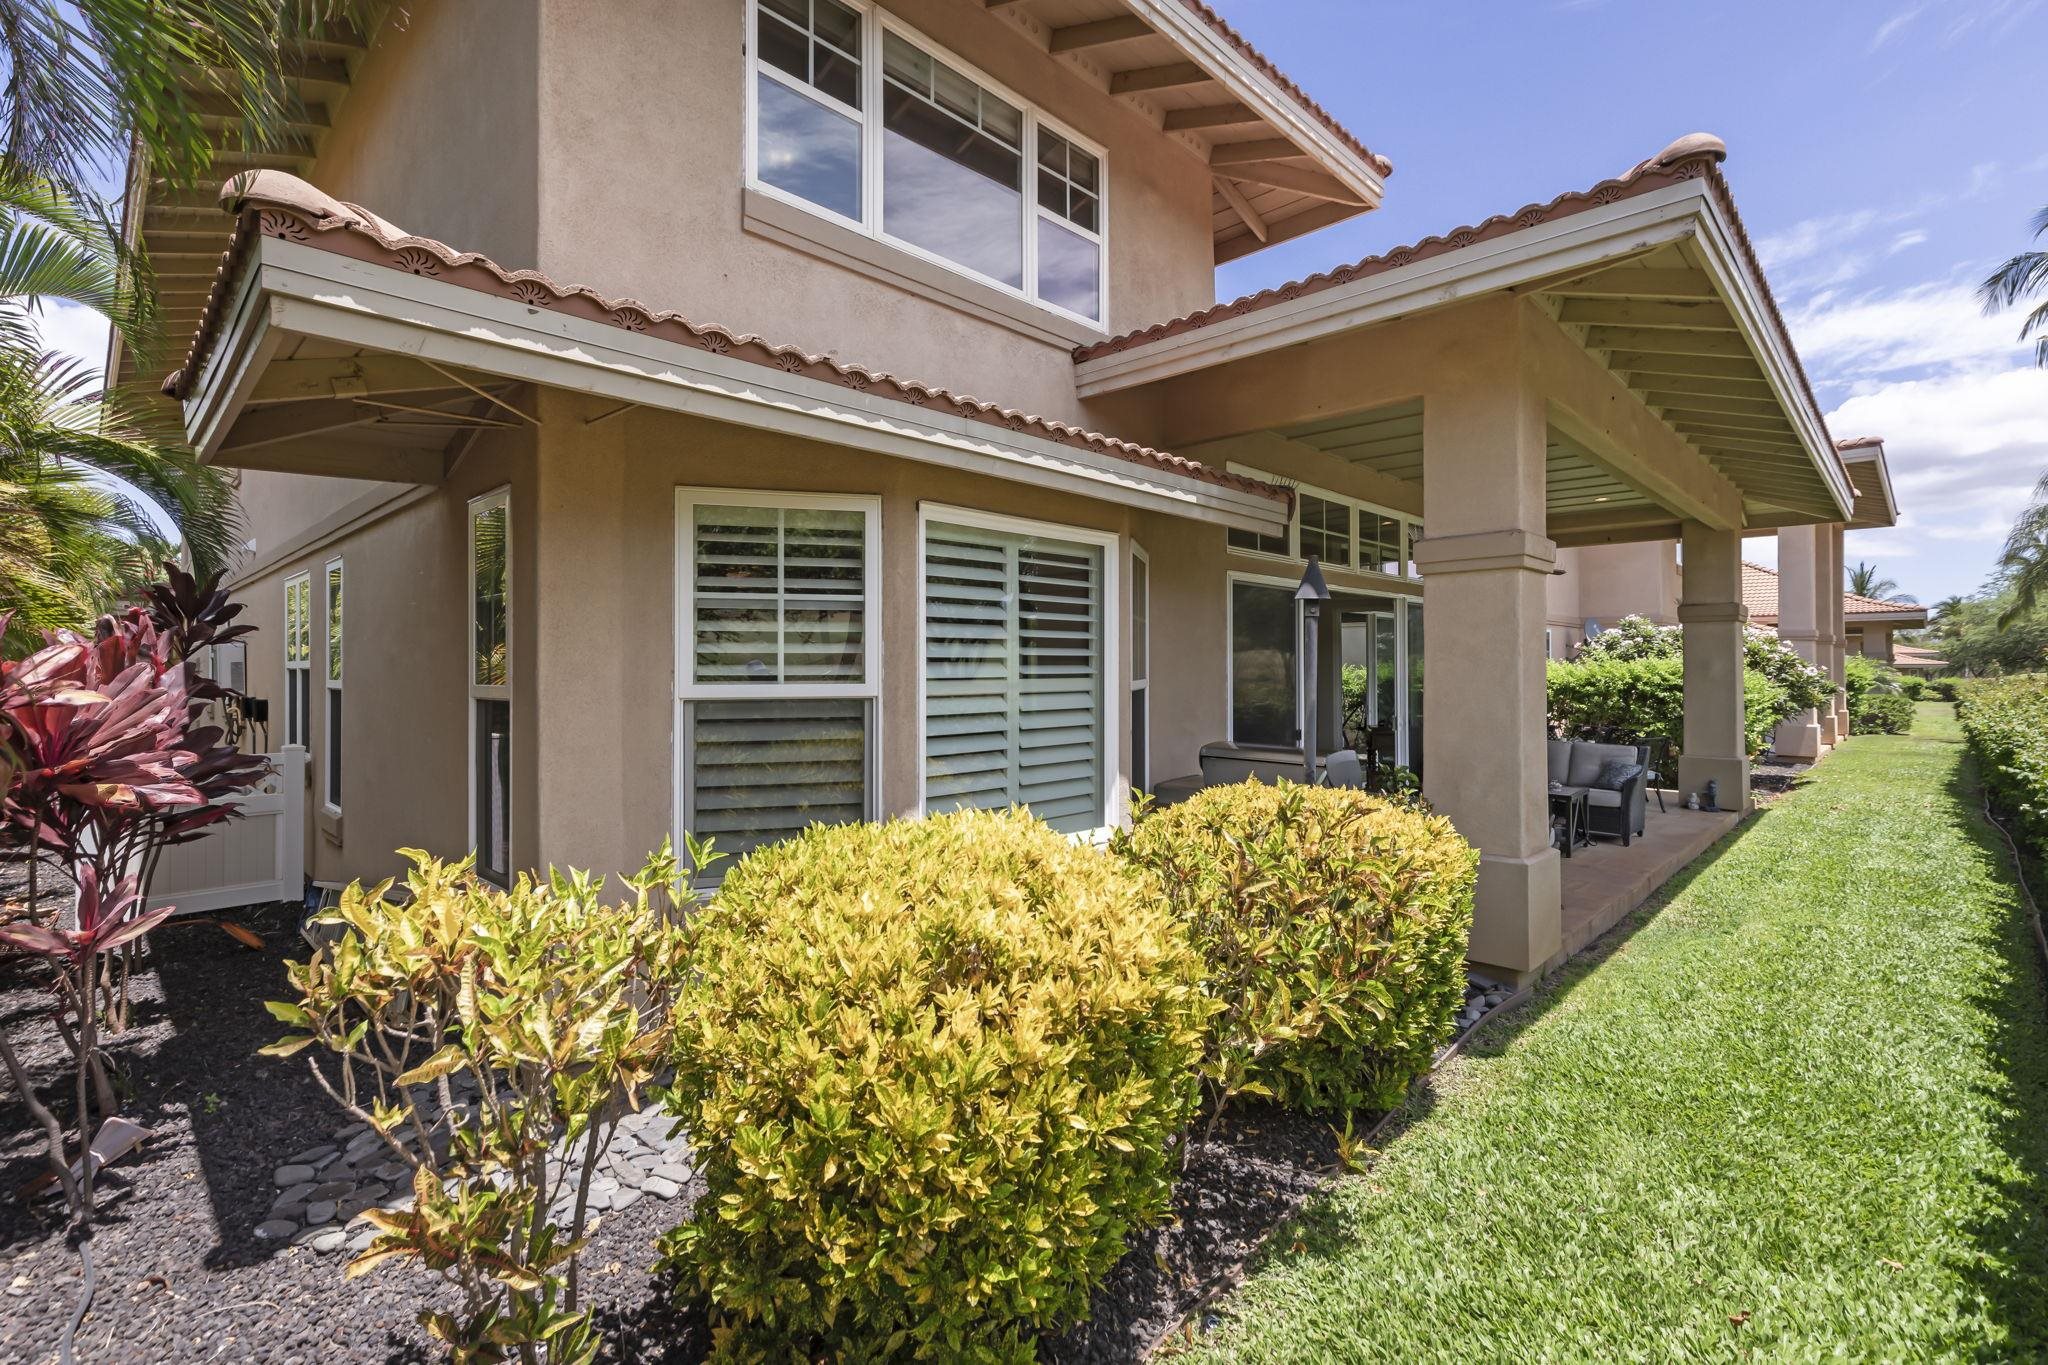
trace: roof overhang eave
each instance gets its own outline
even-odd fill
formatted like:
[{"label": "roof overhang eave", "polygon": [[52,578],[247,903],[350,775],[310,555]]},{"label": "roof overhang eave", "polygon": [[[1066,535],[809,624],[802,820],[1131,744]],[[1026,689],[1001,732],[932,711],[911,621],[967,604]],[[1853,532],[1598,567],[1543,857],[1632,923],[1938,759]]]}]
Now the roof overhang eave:
[{"label": "roof overhang eave", "polygon": [[1725,303],[1840,516],[1845,521],[1854,510],[1851,486],[1818,408],[1808,394],[1797,359],[1774,325],[1763,283],[1745,264],[1735,228],[1728,220],[1705,176],[1618,199],[1611,203],[1370,274],[1354,281],[1078,362],[1078,389],[1085,398],[1104,395],[1207,369],[1234,360],[1376,325],[1493,293],[1589,270],[1683,240],[1696,242]]},{"label": "roof overhang eave", "polygon": [[1178,0],[1124,0],[1128,8],[1181,49],[1239,101],[1247,105],[1364,201],[1361,211],[1379,206],[1385,194],[1385,177],[1380,168],[1313,117],[1265,71],[1239,53],[1224,37]]},{"label": "roof overhang eave", "polygon": [[526,308],[519,303],[279,238],[258,236],[251,240],[197,372],[184,386],[183,415],[188,439],[204,459],[215,460],[268,362],[287,338],[305,337],[429,361],[439,365],[792,435],[1064,490],[1108,501],[1265,534],[1283,532],[1291,512],[1288,498],[1224,484],[940,411],[929,411],[589,320]]}]

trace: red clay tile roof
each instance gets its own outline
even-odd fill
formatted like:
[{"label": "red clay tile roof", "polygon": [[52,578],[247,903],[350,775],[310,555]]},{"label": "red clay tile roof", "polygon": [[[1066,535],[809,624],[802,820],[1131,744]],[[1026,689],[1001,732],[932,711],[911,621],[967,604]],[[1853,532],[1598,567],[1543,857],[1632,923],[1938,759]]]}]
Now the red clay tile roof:
[{"label": "red clay tile roof", "polygon": [[1179,0],[1183,6],[1213,29],[1241,55],[1276,83],[1307,113],[1350,148],[1375,166],[1382,177],[1391,175],[1393,168],[1389,159],[1372,151],[1211,8],[1200,0]]},{"label": "red clay tile roof", "polygon": [[1860,436],[1849,438],[1838,439],[1835,443],[1837,451],[1883,446],[1883,438],[1875,436]]},{"label": "red clay tile roof", "polygon": [[[1743,596],[1753,622],[1760,624],[1774,624],[1779,616],[1778,575],[1773,569],[1746,561],[1743,565]],[[1916,603],[1871,598],[1845,591],[1843,595],[1845,620],[1866,616],[1924,613],[1925,609]]]},{"label": "red clay tile roof", "polygon": [[1566,192],[1544,204],[1530,204],[1510,214],[1502,214],[1337,268],[1112,338],[1075,348],[1076,364],[1130,350],[1444,254],[1679,183],[1704,178],[1727,217],[1738,247],[1817,421],[1821,410],[1720,167],[1727,155],[1724,142],[1710,134],[1696,133],[1679,138],[1623,175],[1581,191]]},{"label": "red clay tile roof", "polygon": [[1051,419],[1023,413],[884,372],[847,364],[712,324],[697,324],[678,312],[653,310],[631,298],[609,298],[588,287],[559,284],[539,270],[508,270],[481,254],[462,252],[436,240],[409,235],[359,206],[338,201],[286,172],[263,170],[240,174],[221,187],[222,208],[238,217],[234,240],[223,258],[187,358],[163,383],[163,392],[180,400],[188,397],[198,370],[217,339],[232,286],[257,237],[269,237],[312,246],[369,263],[506,298],[534,309],[544,309],[659,337],[705,351],[828,382],[921,409],[936,410],[1072,447],[1096,450],[1136,463],[1292,504],[1292,491],[1157,449]]}]

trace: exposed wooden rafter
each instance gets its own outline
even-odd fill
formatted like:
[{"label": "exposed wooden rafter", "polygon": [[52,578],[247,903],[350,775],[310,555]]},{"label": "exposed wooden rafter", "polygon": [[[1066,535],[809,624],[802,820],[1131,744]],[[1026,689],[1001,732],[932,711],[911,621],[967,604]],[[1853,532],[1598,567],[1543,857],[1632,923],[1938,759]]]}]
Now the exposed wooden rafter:
[{"label": "exposed wooden rafter", "polygon": [[1214,78],[1197,63],[1184,61],[1137,68],[1112,74],[1110,84],[1110,94],[1120,96],[1207,83]]},{"label": "exposed wooden rafter", "polygon": [[1215,189],[1260,243],[1269,241],[1270,229],[1264,218],[1256,209],[1238,186],[1226,177],[1216,176],[1214,180]]},{"label": "exposed wooden rafter", "polygon": [[1135,16],[1126,15],[1112,18],[1064,26],[1051,30],[1048,49],[1056,55],[1153,36],[1155,32],[1145,21]]},{"label": "exposed wooden rafter", "polygon": [[1287,158],[1298,158],[1306,155],[1285,138],[1269,138],[1233,143],[1219,143],[1212,146],[1209,159],[1212,166],[1223,167]]},{"label": "exposed wooden rafter", "polygon": [[1326,173],[1298,166],[1270,161],[1258,161],[1230,165],[1229,172],[1232,178],[1286,190],[1334,203],[1361,208],[1367,206],[1363,197]]}]

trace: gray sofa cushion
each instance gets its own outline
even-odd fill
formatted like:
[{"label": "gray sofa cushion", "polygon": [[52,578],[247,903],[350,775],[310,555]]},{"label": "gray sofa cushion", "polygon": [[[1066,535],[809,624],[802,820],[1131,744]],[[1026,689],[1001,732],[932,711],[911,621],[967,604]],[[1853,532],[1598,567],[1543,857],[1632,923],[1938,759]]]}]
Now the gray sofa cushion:
[{"label": "gray sofa cushion", "polygon": [[1583,790],[1588,807],[1619,808],[1622,802],[1622,793],[1617,790],[1590,787]]},{"label": "gray sofa cushion", "polygon": [[1550,740],[1547,744],[1548,781],[1553,785],[1565,783],[1568,775],[1571,752],[1574,746],[1571,741],[1559,740]]},{"label": "gray sofa cushion", "polygon": [[1592,787],[1595,783],[1604,763],[1610,760],[1619,760],[1633,764],[1640,760],[1635,746],[1588,743],[1580,742],[1572,745],[1566,781],[1571,785]]}]

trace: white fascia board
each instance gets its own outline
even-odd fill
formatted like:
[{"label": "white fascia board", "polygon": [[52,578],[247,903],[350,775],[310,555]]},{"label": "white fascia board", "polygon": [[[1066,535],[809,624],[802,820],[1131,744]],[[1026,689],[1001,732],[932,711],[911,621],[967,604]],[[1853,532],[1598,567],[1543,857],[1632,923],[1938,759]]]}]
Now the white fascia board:
[{"label": "white fascia board", "polygon": [[1257,111],[1268,123],[1365,199],[1367,208],[1377,207],[1383,200],[1386,182],[1374,165],[1307,112],[1296,98],[1178,0],[1124,0],[1129,10],[1164,36],[1227,89],[1233,98]]},{"label": "white fascia board", "polygon": [[1736,237],[1713,197],[1703,195],[1700,227],[1696,241],[1709,272],[1786,415],[1845,521],[1853,516],[1853,492],[1840,454],[1836,449],[1818,409],[1809,398],[1799,361],[1770,315],[1770,308],[1753,284],[1752,277],[1736,244]]},{"label": "white fascia board", "polygon": [[951,413],[918,408],[803,376],[363,262],[314,247],[265,237],[258,245],[246,287],[248,300],[200,375],[200,386],[186,403],[187,433],[216,449],[240,403],[231,391],[247,366],[226,360],[237,352],[257,355],[264,332],[314,337],[532,383],[956,468],[1234,528],[1278,533],[1290,518],[1287,503],[1162,469],[1152,470],[1114,455],[999,428]]},{"label": "white fascia board", "polygon": [[1082,397],[1098,396],[1213,367],[1230,360],[1295,345],[1568,272],[1592,269],[1693,234],[1704,193],[1691,182],[1658,190],[1388,270],[1076,365],[1078,389]]}]

